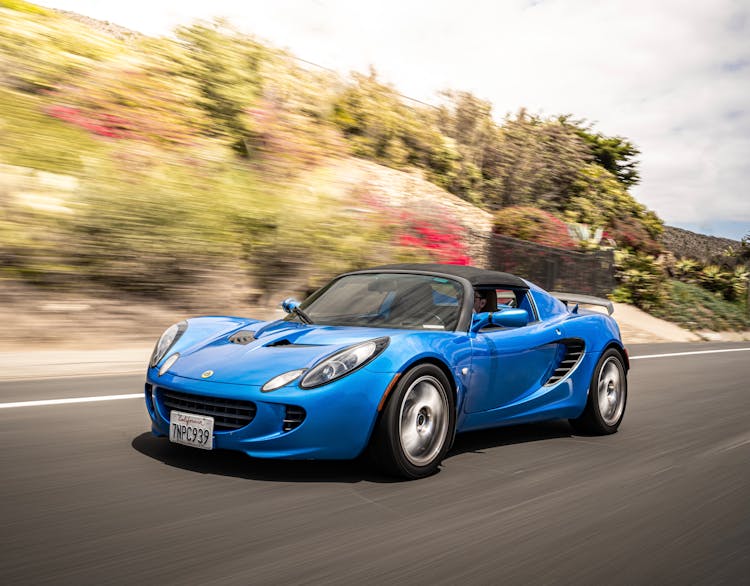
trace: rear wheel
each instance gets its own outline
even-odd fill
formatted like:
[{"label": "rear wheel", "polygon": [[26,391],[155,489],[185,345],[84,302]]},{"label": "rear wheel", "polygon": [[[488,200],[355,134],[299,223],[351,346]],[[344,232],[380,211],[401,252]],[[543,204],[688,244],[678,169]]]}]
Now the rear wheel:
[{"label": "rear wheel", "polygon": [[594,371],[589,390],[586,406],[580,418],[570,420],[571,424],[576,431],[584,433],[600,435],[611,434],[616,432],[623,418],[627,399],[627,378],[622,356],[617,350],[612,348],[603,353]]},{"label": "rear wheel", "polygon": [[372,452],[377,464],[385,473],[413,479],[424,477],[435,473],[450,446],[455,426],[455,409],[453,395],[445,374],[436,365],[424,364],[411,369],[399,380],[384,409],[373,437]]}]

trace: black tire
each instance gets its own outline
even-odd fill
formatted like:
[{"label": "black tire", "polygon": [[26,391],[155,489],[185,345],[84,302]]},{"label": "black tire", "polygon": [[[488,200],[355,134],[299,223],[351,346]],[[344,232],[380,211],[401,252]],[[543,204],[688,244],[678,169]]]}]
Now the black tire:
[{"label": "black tire", "polygon": [[624,415],[627,399],[627,374],[622,356],[618,350],[611,348],[602,354],[594,370],[589,389],[586,405],[580,417],[568,420],[576,432],[592,435],[605,435],[615,433],[618,429]]},{"label": "black tire", "polygon": [[391,393],[374,432],[370,447],[372,456],[379,469],[386,474],[411,479],[426,477],[435,473],[452,444],[455,427],[455,402],[449,381],[441,369],[431,364],[422,364],[413,368],[402,376]]}]

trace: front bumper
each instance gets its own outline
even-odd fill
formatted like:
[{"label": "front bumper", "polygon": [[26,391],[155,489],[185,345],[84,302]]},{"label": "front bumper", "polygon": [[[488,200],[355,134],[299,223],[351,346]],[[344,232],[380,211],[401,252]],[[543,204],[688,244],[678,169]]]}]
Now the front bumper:
[{"label": "front bumper", "polygon": [[[252,422],[238,429],[214,432],[214,448],[243,451],[252,457],[292,459],[351,459],[357,457],[366,447],[376,421],[379,402],[394,374],[374,373],[362,368],[339,380],[316,389],[304,390],[294,384],[263,394],[257,386],[212,382],[175,376],[168,373],[159,377],[155,368],[148,370],[145,397],[147,409],[152,421],[152,430],[155,435],[168,437],[170,411],[164,402],[164,390],[170,390],[202,397],[252,401],[256,408]],[[304,419],[295,427],[286,431],[285,419],[288,415],[290,406],[304,409]]]}]

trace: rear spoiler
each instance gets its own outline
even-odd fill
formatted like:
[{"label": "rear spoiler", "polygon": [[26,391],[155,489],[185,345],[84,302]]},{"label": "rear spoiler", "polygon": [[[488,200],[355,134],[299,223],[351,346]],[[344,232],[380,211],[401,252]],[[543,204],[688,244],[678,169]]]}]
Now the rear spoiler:
[{"label": "rear spoiler", "polygon": [[[614,307],[612,302],[606,299],[592,296],[558,292],[550,292],[551,295],[566,304],[567,307],[570,304],[580,304],[601,306],[606,308],[609,315],[612,315],[614,311]],[[574,307],[571,311],[576,312],[577,307]]]}]

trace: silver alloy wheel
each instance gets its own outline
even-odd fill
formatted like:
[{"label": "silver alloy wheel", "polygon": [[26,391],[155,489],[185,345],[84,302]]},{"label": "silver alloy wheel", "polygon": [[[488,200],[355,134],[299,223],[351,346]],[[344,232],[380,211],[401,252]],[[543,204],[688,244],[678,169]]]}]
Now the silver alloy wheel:
[{"label": "silver alloy wheel", "polygon": [[447,391],[439,381],[432,376],[422,376],[413,382],[404,395],[399,414],[399,439],[406,457],[414,466],[423,466],[431,463],[440,451],[446,441],[449,423],[449,417]]},{"label": "silver alloy wheel", "polygon": [[624,408],[624,399],[623,374],[619,361],[614,356],[610,356],[603,364],[599,374],[598,383],[598,398],[599,410],[602,418],[607,425],[611,426],[616,424],[621,416]]}]

